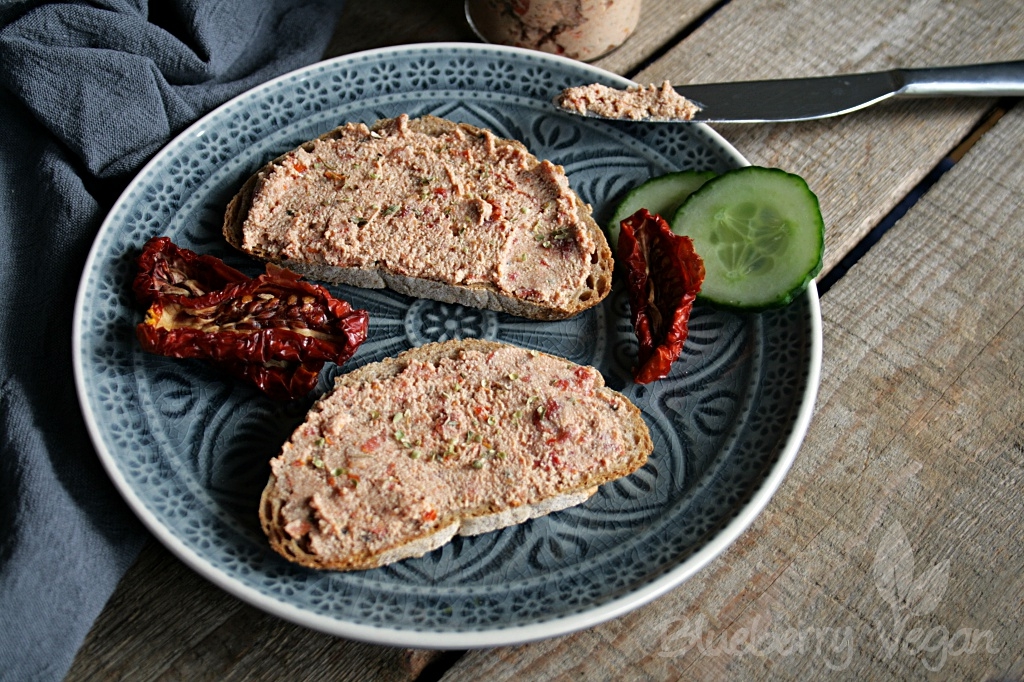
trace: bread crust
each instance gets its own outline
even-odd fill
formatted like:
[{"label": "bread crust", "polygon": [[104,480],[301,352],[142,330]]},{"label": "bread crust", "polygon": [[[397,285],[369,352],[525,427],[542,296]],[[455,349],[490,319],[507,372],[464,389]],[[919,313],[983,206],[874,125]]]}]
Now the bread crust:
[{"label": "bread crust", "polygon": [[[509,295],[491,283],[457,284],[405,275],[380,267],[343,267],[282,258],[277,254],[243,249],[243,229],[257,189],[274,168],[286,157],[287,153],[268,163],[247,180],[227,207],[223,227],[223,234],[228,243],[254,257],[286,267],[310,279],[365,288],[387,288],[405,295],[494,310],[532,319],[551,320],[571,317],[601,302],[611,291],[614,264],[612,253],[602,229],[593,218],[590,207],[574,194],[578,222],[596,245],[586,286],[575,294],[570,304],[555,306]],[[470,134],[479,135],[485,132],[481,128],[432,116],[426,116],[408,121],[409,129],[428,135],[442,135],[460,128]],[[396,119],[382,119],[370,127],[374,132],[394,126]],[[497,144],[510,146],[529,154],[524,145],[516,140],[498,139]],[[321,136],[318,140],[339,139],[341,127]],[[309,141],[299,147],[310,151],[316,141]],[[390,203],[383,197],[382,204]]]},{"label": "bread crust", "polygon": [[[310,551],[303,539],[294,537],[284,529],[288,522],[283,511],[291,490],[272,473],[263,493],[260,506],[260,521],[273,549],[291,561],[311,568],[341,570],[358,570],[374,568],[407,558],[419,557],[445,544],[457,535],[471,536],[496,530],[580,504],[593,495],[601,484],[629,475],[644,465],[653,447],[649,432],[638,408],[602,384],[597,390],[616,397],[624,409],[616,408],[617,424],[623,432],[622,440],[628,445],[622,458],[586,479],[584,483],[541,499],[528,500],[524,503],[483,508],[439,510],[438,522],[435,527],[412,533],[380,551],[372,552],[364,551],[344,556],[324,557]],[[336,386],[378,382],[397,375],[412,363],[436,363],[445,358],[455,359],[465,350],[489,352],[508,346],[502,343],[472,339],[467,339],[425,345],[405,352],[395,357],[367,365],[337,379]],[[320,399],[318,405],[329,398],[329,394]]]}]

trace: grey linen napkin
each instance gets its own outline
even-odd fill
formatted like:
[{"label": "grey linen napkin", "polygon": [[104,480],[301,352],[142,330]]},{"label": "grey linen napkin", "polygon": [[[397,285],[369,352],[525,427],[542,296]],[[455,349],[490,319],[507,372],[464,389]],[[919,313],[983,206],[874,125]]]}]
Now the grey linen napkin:
[{"label": "grey linen napkin", "polygon": [[102,219],[133,173],[180,130],[223,101],[270,78],[320,59],[342,8],[341,0],[124,0],[43,3],[23,0],[0,5],[0,350],[0,680],[60,679],[66,675],[81,642],[147,536],[105,475],[88,438],[76,398],[71,369],[71,325],[75,293],[85,259]]}]

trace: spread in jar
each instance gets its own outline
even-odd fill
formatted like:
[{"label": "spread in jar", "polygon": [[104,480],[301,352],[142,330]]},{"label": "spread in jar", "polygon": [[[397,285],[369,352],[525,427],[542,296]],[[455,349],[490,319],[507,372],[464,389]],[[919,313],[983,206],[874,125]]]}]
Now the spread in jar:
[{"label": "spread in jar", "polygon": [[623,43],[634,31],[638,23],[641,4],[640,0],[466,0],[466,16],[475,32],[488,42],[532,49],[556,54],[583,61],[593,60],[609,52]]}]

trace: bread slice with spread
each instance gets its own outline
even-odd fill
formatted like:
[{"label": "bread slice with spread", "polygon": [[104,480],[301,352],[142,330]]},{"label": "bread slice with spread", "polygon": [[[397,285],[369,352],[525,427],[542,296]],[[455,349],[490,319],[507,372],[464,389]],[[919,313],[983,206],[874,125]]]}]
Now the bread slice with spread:
[{"label": "bread slice with spread", "polygon": [[643,466],[654,445],[640,411],[626,397],[606,387],[598,370],[543,353],[491,341],[463,340],[425,345],[339,377],[333,390],[320,399],[272,462],[272,473],[261,500],[260,520],[273,548],[287,559],[312,568],[343,570],[368,569],[424,554],[450,541],[456,535],[474,535],[515,524],[584,502],[602,484],[630,474]]},{"label": "bread slice with spread", "polygon": [[572,190],[562,167],[534,157],[521,142],[499,138],[485,129],[430,116],[414,119],[403,115],[368,126],[360,123],[348,123],[273,160],[249,179],[227,208],[223,230],[228,243],[257,258],[274,262],[316,280],[375,288],[386,287],[407,295],[501,311],[534,319],[562,319],[598,304],[610,292],[613,266],[611,250],[589,207]]}]

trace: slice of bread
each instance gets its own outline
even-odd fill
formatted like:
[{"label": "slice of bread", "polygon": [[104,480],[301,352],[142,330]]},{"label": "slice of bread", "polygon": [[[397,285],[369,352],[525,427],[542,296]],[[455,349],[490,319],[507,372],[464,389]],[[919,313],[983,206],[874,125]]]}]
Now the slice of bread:
[{"label": "slice of bread", "polygon": [[414,119],[404,115],[368,126],[350,122],[271,161],[248,180],[227,207],[223,230],[227,242],[258,259],[271,261],[316,280],[373,288],[386,287],[407,295],[496,310],[534,319],[563,319],[598,304],[611,290],[613,259],[606,239],[587,206],[572,190],[562,167],[532,156],[520,141],[500,139],[487,130],[431,116]]},{"label": "slice of bread", "polygon": [[450,541],[456,534],[475,535],[515,524],[584,502],[602,484],[633,473],[644,464],[654,445],[639,409],[620,394],[606,387],[598,370],[557,357],[506,344],[479,340],[460,340],[425,345],[339,377],[333,390],[318,401],[271,464],[273,470],[260,502],[261,524],[274,549],[288,559],[308,567],[339,570],[368,569],[424,554]]}]

